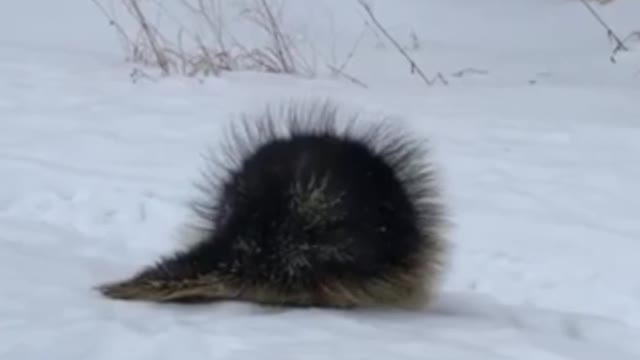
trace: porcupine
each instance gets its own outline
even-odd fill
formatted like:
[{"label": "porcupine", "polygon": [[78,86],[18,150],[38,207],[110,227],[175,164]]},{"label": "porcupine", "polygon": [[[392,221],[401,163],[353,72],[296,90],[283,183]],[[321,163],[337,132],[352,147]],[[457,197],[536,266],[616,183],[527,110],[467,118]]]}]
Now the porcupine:
[{"label": "porcupine", "polygon": [[193,204],[194,212],[202,224],[195,242],[147,267],[125,280],[98,286],[101,293],[108,298],[160,302],[206,302],[220,300],[236,300],[275,305],[347,308],[369,306],[413,307],[430,304],[444,268],[444,256],[446,252],[445,213],[432,164],[428,161],[425,140],[414,137],[389,122],[369,122],[357,124],[357,116],[350,117],[341,130],[338,123],[338,107],[329,101],[302,106],[290,103],[279,113],[268,110],[254,119],[244,118],[239,127],[234,127],[218,155],[222,155],[200,185],[202,197]]}]

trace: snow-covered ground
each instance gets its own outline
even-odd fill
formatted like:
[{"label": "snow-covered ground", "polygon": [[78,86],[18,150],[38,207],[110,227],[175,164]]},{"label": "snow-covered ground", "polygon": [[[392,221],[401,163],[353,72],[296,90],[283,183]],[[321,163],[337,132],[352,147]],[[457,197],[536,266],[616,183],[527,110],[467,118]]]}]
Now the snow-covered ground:
[{"label": "snow-covered ground", "polygon": [[[90,2],[26,0],[0,3],[0,252],[0,360],[81,359],[403,359],[640,360],[640,191],[640,76],[640,45],[621,55],[615,65],[607,61],[611,48],[604,31],[577,0],[376,0],[375,9],[381,21],[405,44],[414,30],[421,45],[411,53],[429,75],[440,70],[450,81],[450,86],[425,87],[389,45],[381,46],[369,36],[346,70],[369,86],[365,89],[344,81],[324,79],[308,80],[266,74],[234,73],[203,82],[180,78],[132,83],[112,30]],[[450,267],[437,305],[422,313],[271,308],[228,302],[207,306],[186,307],[110,301],[99,296],[91,287],[127,275],[177,246],[186,210],[202,165],[201,153],[217,141],[225,125],[240,113],[257,111],[267,102],[295,97],[330,96],[353,107],[403,116],[409,127],[432,140],[433,156],[442,172],[454,228]],[[347,50],[362,29],[362,14],[354,0],[305,1],[289,2],[298,22],[321,41],[322,14],[333,14],[340,47]],[[634,0],[620,0],[599,10],[621,36],[640,28],[640,3]],[[460,77],[450,75],[466,67],[483,71]]]}]

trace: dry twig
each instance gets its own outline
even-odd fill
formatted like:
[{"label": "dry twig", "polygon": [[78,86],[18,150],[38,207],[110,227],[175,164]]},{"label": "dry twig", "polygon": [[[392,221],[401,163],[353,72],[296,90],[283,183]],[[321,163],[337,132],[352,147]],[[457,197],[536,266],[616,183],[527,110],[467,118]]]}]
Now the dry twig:
[{"label": "dry twig", "polygon": [[[624,41],[620,39],[620,38],[595,10],[587,0],[580,0],[581,2],[589,11],[600,24],[604,27],[607,32],[607,35],[609,39],[614,41],[616,45],[612,52],[610,56],[610,60],[613,64],[616,62],[615,58],[616,54],[620,51],[629,51]],[[610,1],[599,1],[600,3],[605,4]]]},{"label": "dry twig", "polygon": [[160,51],[156,38],[150,27],[146,18],[140,8],[137,0],[129,0],[130,5],[134,12],[137,19],[145,34],[155,56],[158,66],[162,69],[163,75],[169,75],[170,71],[169,66],[169,62],[167,58],[164,53]]},{"label": "dry twig", "polygon": [[443,84],[447,85],[449,83],[447,81],[441,73],[438,73],[434,79],[432,80],[429,79],[422,70],[411,57],[396,40],[395,40],[378,20],[374,14],[369,4],[366,3],[365,0],[358,0],[359,3],[364,9],[373,23],[394,46],[400,53],[409,63],[411,67],[411,73],[417,73],[421,77],[426,84],[430,86],[434,84],[436,80],[440,80]]}]

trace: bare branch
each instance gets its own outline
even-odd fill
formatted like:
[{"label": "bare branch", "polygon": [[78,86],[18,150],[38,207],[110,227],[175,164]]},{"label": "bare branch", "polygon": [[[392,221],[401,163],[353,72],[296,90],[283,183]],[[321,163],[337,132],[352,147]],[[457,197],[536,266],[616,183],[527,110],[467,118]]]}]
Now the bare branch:
[{"label": "bare branch", "polygon": [[114,27],[124,43],[128,48],[132,42],[126,32],[123,28],[113,17],[98,0],[91,0],[102,13],[108,19],[109,25]]},{"label": "bare branch", "polygon": [[442,74],[438,72],[438,74],[434,80],[430,80],[424,73],[418,65],[396,40],[395,40],[378,20],[374,14],[369,4],[368,4],[363,0],[358,0],[359,3],[364,9],[373,23],[394,46],[400,53],[409,63],[411,67],[411,73],[416,72],[424,81],[429,87],[434,84],[436,79],[439,79],[443,84],[447,85],[448,83]]},{"label": "bare branch", "polygon": [[[589,11],[600,24],[606,29],[608,38],[614,41],[616,45],[612,52],[610,56],[610,61],[615,64],[615,58],[616,54],[620,51],[629,51],[625,44],[620,38],[602,18],[588,2],[587,0],[580,0],[581,2]],[[601,1],[601,3],[607,3],[602,1]]]},{"label": "bare branch", "polygon": [[148,23],[146,18],[140,8],[138,4],[137,0],[129,0],[132,8],[133,9],[138,20],[156,57],[157,62],[162,70],[164,75],[168,75],[170,73],[169,62],[163,53],[159,50],[158,45],[156,42],[156,38],[153,33]]},{"label": "bare branch", "polygon": [[343,77],[350,81],[351,82],[359,86],[364,88],[368,88],[368,86],[363,82],[353,76],[346,73],[343,70],[330,65],[326,66],[331,70],[334,75],[338,75]]},{"label": "bare branch", "polygon": [[347,55],[344,60],[340,66],[336,68],[339,72],[343,72],[343,71],[351,60],[355,55],[357,48],[358,48],[361,41],[364,37],[365,31],[363,30],[358,37],[350,51]]}]

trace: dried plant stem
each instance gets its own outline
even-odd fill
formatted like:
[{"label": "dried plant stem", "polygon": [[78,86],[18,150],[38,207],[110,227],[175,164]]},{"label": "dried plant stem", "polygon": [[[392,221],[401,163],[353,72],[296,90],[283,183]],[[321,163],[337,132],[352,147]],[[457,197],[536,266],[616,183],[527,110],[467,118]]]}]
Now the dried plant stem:
[{"label": "dried plant stem", "polygon": [[130,39],[127,34],[125,30],[122,27],[109,13],[101,3],[97,0],[91,0],[109,21],[109,25],[113,26],[116,30],[118,33],[127,44],[131,43]]},{"label": "dried plant stem", "polygon": [[336,67],[331,65],[327,65],[327,67],[331,70],[334,75],[338,75],[343,77],[350,81],[351,82],[359,86],[364,88],[368,88],[368,86],[363,82],[355,77],[344,72],[343,69],[337,68]]},{"label": "dried plant stem", "polygon": [[[363,0],[358,0],[359,3],[364,9],[373,23],[382,33],[394,46],[400,53],[409,63],[411,67],[411,73],[416,72],[423,80],[429,87],[434,84],[436,80],[430,80],[409,54],[405,51],[401,45],[395,40],[378,20],[374,14],[369,4],[368,4]],[[449,84],[448,83],[442,74],[438,73],[436,79],[438,79],[446,85]]]},{"label": "dried plant stem", "polygon": [[154,35],[152,32],[147,20],[140,8],[137,0],[130,0],[130,4],[144,32],[155,55],[157,62],[161,69],[164,75],[168,75],[170,73],[169,62],[165,55],[160,51]]},{"label": "dried plant stem", "polygon": [[588,10],[601,25],[605,28],[607,32],[607,36],[611,39],[613,39],[616,45],[611,54],[610,59],[611,62],[615,63],[615,55],[620,51],[628,51],[628,48],[620,38],[602,18],[595,10],[592,5],[587,2],[589,1],[584,0],[580,0],[581,2]]},{"label": "dried plant stem", "polygon": [[342,63],[339,67],[331,66],[330,67],[330,68],[334,68],[336,70],[331,69],[335,72],[337,69],[337,72],[343,72],[346,67],[353,57],[354,57],[358,47],[360,43],[364,37],[365,33],[365,30],[363,29],[349,52]]}]

